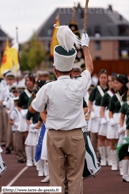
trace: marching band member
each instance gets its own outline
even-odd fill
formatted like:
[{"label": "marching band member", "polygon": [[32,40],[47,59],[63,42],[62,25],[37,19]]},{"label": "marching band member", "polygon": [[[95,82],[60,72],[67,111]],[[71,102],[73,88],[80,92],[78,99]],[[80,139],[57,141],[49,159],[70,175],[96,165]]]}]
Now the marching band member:
[{"label": "marching band member", "polygon": [[[29,127],[29,132],[26,139],[25,144],[27,148],[28,146],[30,151],[27,154],[27,166],[33,166],[33,164],[34,163],[35,167],[37,165],[35,159],[36,143],[36,142],[38,135],[38,129],[36,129],[36,128],[38,121],[40,113],[38,112],[34,113],[36,114],[31,114],[28,109],[28,111],[26,117],[26,121]],[[37,85],[35,89],[33,90],[32,95],[29,100],[28,106],[30,106],[31,102],[35,99],[36,95],[36,94],[45,83],[45,81],[41,80],[36,81]],[[32,162],[32,157],[33,159],[33,163]],[[30,121],[31,119],[32,121],[32,122]],[[33,151],[33,155],[32,153]]]},{"label": "marching band member", "polygon": [[15,152],[16,157],[17,159],[19,157],[18,152],[17,146],[18,147],[17,145],[19,144],[19,143],[16,138],[16,131],[17,133],[20,117],[20,112],[19,112],[17,107],[19,107],[17,105],[19,97],[18,96],[13,98],[14,103],[14,107],[10,114],[9,123],[10,123],[13,134],[13,145]]},{"label": "marching band member", "polygon": [[101,126],[100,127],[98,140],[100,148],[99,146],[99,148],[101,159],[101,166],[106,166],[107,163],[110,167],[111,165],[111,161],[110,146],[110,142],[107,138],[108,127],[109,117],[109,107],[110,99],[114,94],[114,80],[115,78],[113,76],[109,76],[108,79],[109,90],[106,92],[102,98],[100,111],[101,119],[101,124],[100,122]]},{"label": "marching band member", "polygon": [[[125,142],[125,139],[122,139],[121,145],[119,145],[117,149],[118,149],[118,156],[119,162],[120,160],[122,164],[123,174],[122,178],[124,182],[129,182],[129,89],[128,91],[128,95],[127,102],[124,102],[123,105],[122,105],[120,110],[121,114],[120,119],[120,126],[119,130],[120,138],[123,137],[121,138],[127,137]],[[125,116],[127,116],[126,119],[126,127],[124,126],[125,122]]]},{"label": "marching band member", "polygon": [[[91,138],[91,142],[98,158],[99,157],[98,148],[97,150],[98,145],[97,144],[98,138],[98,134],[100,127],[100,120],[101,122],[100,114],[100,110],[102,97],[103,97],[105,92],[107,92],[109,88],[108,87],[108,82],[107,84],[108,79],[108,75],[106,70],[104,69],[103,68],[100,72],[98,77],[99,77],[98,85],[92,89],[91,93],[90,93],[88,106],[91,113],[90,114],[90,118],[88,126],[88,131],[90,131]],[[95,104],[92,103],[95,101]]]},{"label": "marching band member", "polygon": [[111,98],[109,108],[109,119],[110,117],[109,127],[108,131],[107,138],[110,139],[111,150],[112,160],[112,165],[111,170],[116,170],[118,169],[117,162],[117,151],[114,145],[118,143],[118,138],[119,138],[118,134],[119,126],[120,114],[119,112],[121,107],[123,103],[123,102],[127,101],[127,89],[128,91],[126,84],[128,81],[127,76],[123,74],[117,74],[114,83],[115,81],[115,87],[116,93]]},{"label": "marching band member", "polygon": [[[3,75],[3,80],[1,81],[0,94],[1,111],[1,123],[0,121],[1,125],[1,136],[0,134],[1,140],[1,145],[4,146],[6,145],[6,135],[7,127],[8,121],[7,123],[8,119],[8,116],[6,112],[6,108],[4,104],[3,105],[4,99],[7,99],[7,93],[9,93],[9,87],[10,87],[7,82],[7,78],[6,75],[11,71],[7,72],[4,74]],[[11,85],[13,84],[12,82]]]},{"label": "marching band member", "polygon": [[47,135],[47,154],[49,166],[50,180],[50,186],[62,186],[62,194],[64,194],[65,166],[65,155],[67,155],[68,164],[67,169],[68,188],[70,193],[73,194],[83,193],[82,190],[82,176],[84,164],[85,148],[83,133],[81,129],[86,126],[86,124],[82,106],[84,93],[89,87],[91,83],[91,74],[93,70],[91,57],[89,53],[88,47],[89,43],[89,39],[87,34],[83,34],[82,39],[82,44],[84,51],[85,58],[85,62],[87,69],[81,73],[81,77],[77,79],[70,79],[70,75],[72,71],[72,67],[76,56],[76,52],[74,48],[74,43],[78,43],[76,37],[72,32],[67,26],[60,26],[57,33],[57,38],[60,44],[54,48],[54,60],[55,72],[57,77],[57,81],[51,82],[42,87],[36,96],[30,108],[31,112],[37,111],[42,112],[47,104],[47,111],[46,128],[49,129]]},{"label": "marching band member", "polygon": [[[13,98],[19,96],[19,94],[16,83],[13,83],[12,87],[11,85],[10,93],[9,93],[6,105],[6,111],[8,115],[8,122],[10,118],[10,116],[12,111],[15,107],[14,101]],[[7,136],[6,141],[6,153],[11,153],[12,148],[15,152],[15,147],[12,145],[15,145],[13,141],[14,140],[13,135],[14,137],[14,132],[12,131],[12,127],[9,121],[8,123],[7,131],[6,138]]]},{"label": "marching band member", "polygon": [[14,73],[10,72],[5,75],[7,83],[7,86],[6,84],[4,88],[3,86],[3,89],[1,97],[3,98],[3,102],[2,102],[4,107],[3,111],[3,115],[4,127],[6,135],[6,154],[10,154],[12,149],[12,136],[10,140],[10,137],[11,133],[12,133],[10,124],[9,123],[8,115],[7,112],[6,107],[8,100],[12,95],[11,90],[11,88],[15,82],[15,77]]},{"label": "marching band member", "polygon": [[50,81],[49,78],[49,72],[47,71],[43,71],[42,74],[42,80],[45,80],[46,82]]},{"label": "marching band member", "polygon": [[44,71],[38,70],[35,75],[35,80],[37,83],[38,79],[43,80],[42,76],[43,72]]},{"label": "marching band member", "polygon": [[73,71],[71,75],[71,78],[76,78],[74,77],[80,76],[80,75],[82,71],[81,67],[76,66],[78,67],[74,66],[73,69]]},{"label": "marching band member", "polygon": [[[23,148],[23,145],[26,138],[28,134],[28,131],[29,127],[27,123],[26,122],[26,115],[28,110],[28,106],[29,98],[31,97],[35,81],[35,80],[32,74],[28,74],[25,79],[25,83],[27,88],[22,92],[21,93],[19,97],[18,104],[18,110],[19,110],[21,115],[20,120],[19,126],[18,127],[18,131],[21,132],[17,135],[19,135],[18,140],[20,137],[20,141],[19,150],[21,150],[22,155],[21,156],[19,160],[19,162],[24,162],[24,151],[20,149],[24,149]],[[26,156],[28,156],[30,152],[31,151],[29,146],[25,146]]]}]

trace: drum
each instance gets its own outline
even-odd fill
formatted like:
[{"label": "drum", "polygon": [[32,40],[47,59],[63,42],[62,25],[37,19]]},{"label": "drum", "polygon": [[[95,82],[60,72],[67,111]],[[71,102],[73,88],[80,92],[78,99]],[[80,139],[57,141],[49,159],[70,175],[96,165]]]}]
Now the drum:
[{"label": "drum", "polygon": [[5,172],[7,167],[6,167],[5,163],[2,158],[1,153],[0,154],[0,176]]},{"label": "drum", "polygon": [[86,133],[87,132],[83,131],[84,137],[86,142],[85,147],[85,161],[84,165],[83,178],[88,178],[92,176],[94,176],[94,178],[96,174],[100,171],[101,167],[98,161],[94,150],[89,137]]}]

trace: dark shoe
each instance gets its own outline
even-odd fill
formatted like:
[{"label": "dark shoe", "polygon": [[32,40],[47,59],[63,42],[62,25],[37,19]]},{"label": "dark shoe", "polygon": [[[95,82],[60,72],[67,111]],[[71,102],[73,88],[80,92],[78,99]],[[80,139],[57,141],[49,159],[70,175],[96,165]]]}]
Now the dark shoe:
[{"label": "dark shoe", "polygon": [[68,194],[66,191],[65,194]]},{"label": "dark shoe", "polygon": [[11,152],[7,147],[6,150],[5,154],[11,154]]},{"label": "dark shoe", "polygon": [[126,181],[123,177],[123,182],[129,182],[127,179]]},{"label": "dark shoe", "polygon": [[25,160],[24,159],[20,159],[19,158],[18,163],[25,163]]}]

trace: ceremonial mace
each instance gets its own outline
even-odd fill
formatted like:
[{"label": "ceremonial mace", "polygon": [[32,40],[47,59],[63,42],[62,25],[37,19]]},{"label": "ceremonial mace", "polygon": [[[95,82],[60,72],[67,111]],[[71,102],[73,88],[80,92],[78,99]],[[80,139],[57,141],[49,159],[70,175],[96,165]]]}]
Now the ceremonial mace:
[{"label": "ceremonial mace", "polygon": [[85,13],[84,22],[84,26],[83,33],[86,34],[86,31],[87,21],[88,7],[89,0],[86,0],[85,9]]}]

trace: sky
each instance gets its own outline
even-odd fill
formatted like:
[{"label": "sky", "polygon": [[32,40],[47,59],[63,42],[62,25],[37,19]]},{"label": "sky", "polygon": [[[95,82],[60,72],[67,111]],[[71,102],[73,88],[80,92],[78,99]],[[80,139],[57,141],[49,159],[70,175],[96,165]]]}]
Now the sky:
[{"label": "sky", "polygon": [[[83,8],[84,6],[85,8],[85,0],[63,0],[65,1],[59,0],[0,0],[0,25],[1,29],[5,31],[10,36],[15,40],[16,34],[16,27],[18,27],[18,35],[19,43],[22,43],[26,41],[32,36],[33,32],[37,30],[46,20],[52,13],[56,8],[61,7],[73,7],[74,2],[76,6],[79,2]],[[129,0],[122,0],[124,1],[118,0],[89,0],[89,7],[97,7],[106,8],[110,5],[112,5],[114,10],[118,12],[122,15],[129,21]]]}]

